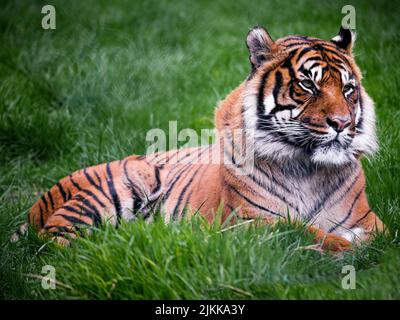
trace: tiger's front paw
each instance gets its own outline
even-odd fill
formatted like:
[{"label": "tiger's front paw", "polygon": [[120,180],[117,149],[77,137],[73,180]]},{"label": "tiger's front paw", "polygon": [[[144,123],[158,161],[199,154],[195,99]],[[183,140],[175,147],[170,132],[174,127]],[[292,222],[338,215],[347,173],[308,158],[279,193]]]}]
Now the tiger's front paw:
[{"label": "tiger's front paw", "polygon": [[332,234],[327,234],[322,241],[321,244],[322,249],[333,252],[339,252],[348,251],[352,249],[354,244],[350,241],[340,236]]}]

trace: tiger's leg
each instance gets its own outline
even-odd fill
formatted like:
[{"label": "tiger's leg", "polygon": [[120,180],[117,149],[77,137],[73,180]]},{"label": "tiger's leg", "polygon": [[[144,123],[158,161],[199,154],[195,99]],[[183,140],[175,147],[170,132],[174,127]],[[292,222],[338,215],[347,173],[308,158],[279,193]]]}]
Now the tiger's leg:
[{"label": "tiger's leg", "polygon": [[83,236],[90,233],[90,228],[93,226],[98,226],[103,223],[101,222],[108,221],[115,225],[115,215],[112,213],[111,206],[107,204],[107,197],[104,195],[96,193],[94,188],[85,188],[76,194],[61,207],[49,216],[39,233],[41,235],[48,235],[59,244],[64,245],[68,245],[71,239],[75,239],[77,234]]},{"label": "tiger's leg", "polygon": [[[97,227],[104,223],[110,223],[115,226],[117,226],[117,218],[113,208],[109,206],[102,206],[95,203],[91,203],[88,198],[84,198],[81,194],[77,194],[73,199],[69,201],[48,218],[44,226],[39,233],[41,235],[48,235],[59,244],[68,246],[71,239],[75,239],[77,235],[84,236],[91,234],[92,227]],[[106,199],[99,196],[96,200],[103,203]]]},{"label": "tiger's leg", "polygon": [[379,218],[372,210],[368,209],[361,212],[357,215],[355,215],[350,223],[341,234],[345,238],[357,244],[370,241],[379,233],[385,231],[385,227],[383,223]]},{"label": "tiger's leg", "polygon": [[[53,192],[46,193],[33,207],[30,214],[30,221],[40,230],[40,234],[48,233],[62,244],[68,244],[67,238],[73,238],[83,228],[99,225],[105,221],[110,222],[117,227],[121,220],[131,220],[136,218],[138,214],[152,215],[148,209],[150,204],[157,200],[162,190],[161,185],[160,168],[148,163],[140,157],[132,156],[121,161],[117,161],[80,170],[65,178],[53,188]],[[47,201],[51,195],[52,201]]]},{"label": "tiger's leg", "polygon": [[344,251],[348,250],[352,248],[352,242],[348,240],[341,236],[331,233],[329,233],[309,224],[307,227],[308,231],[314,235],[315,242],[324,250],[335,252]]},{"label": "tiger's leg", "polygon": [[384,226],[382,222],[372,210],[370,209],[365,191],[364,183],[361,188],[354,189],[354,192],[349,192],[347,196],[343,200],[342,206],[346,209],[343,216],[338,217],[336,221],[331,221],[334,223],[329,230],[329,232],[339,235],[357,245],[363,242],[369,242],[375,237],[378,232],[382,232],[384,230]]},{"label": "tiger's leg", "polygon": [[349,225],[343,228],[343,231],[336,233],[323,231],[314,226],[308,226],[308,230],[315,235],[316,239],[320,243],[322,248],[326,248],[332,251],[342,251],[351,249],[354,245],[358,245],[364,242],[369,242],[375,237],[377,233],[384,231],[384,224],[371,209],[364,210],[355,213]]},{"label": "tiger's leg", "polygon": [[314,226],[308,226],[308,230],[315,235],[316,240],[320,243],[322,248],[332,251],[343,251],[351,249],[355,245],[365,242],[371,241],[375,237],[378,232],[384,231],[384,225],[380,219],[369,209],[365,214],[361,215],[348,229],[347,231],[340,234],[340,235],[323,231]]},{"label": "tiger's leg", "polygon": [[[306,227],[309,232],[314,236],[314,240],[320,249],[327,251],[333,252],[337,252],[349,250],[352,248],[352,242],[339,235],[327,232],[313,225],[307,225]],[[263,224],[273,224],[279,221],[285,221],[287,218],[281,218],[260,216],[257,214],[255,215],[246,215],[245,219],[253,219],[257,222],[261,222]]]}]

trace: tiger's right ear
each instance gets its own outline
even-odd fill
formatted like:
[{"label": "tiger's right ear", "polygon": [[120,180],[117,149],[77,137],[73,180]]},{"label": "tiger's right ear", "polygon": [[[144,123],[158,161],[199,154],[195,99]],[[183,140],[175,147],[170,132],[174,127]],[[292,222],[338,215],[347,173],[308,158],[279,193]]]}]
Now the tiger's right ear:
[{"label": "tiger's right ear", "polygon": [[275,46],[274,42],[269,34],[266,29],[260,26],[256,26],[251,29],[247,35],[246,44],[249,50],[250,56],[249,56],[253,69],[258,67],[262,65],[266,61],[267,61],[272,54],[272,52]]}]

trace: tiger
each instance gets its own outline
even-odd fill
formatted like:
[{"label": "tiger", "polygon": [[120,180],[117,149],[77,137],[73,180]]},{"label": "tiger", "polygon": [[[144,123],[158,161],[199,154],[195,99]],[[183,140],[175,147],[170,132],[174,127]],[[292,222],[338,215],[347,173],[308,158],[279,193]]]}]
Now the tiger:
[{"label": "tiger", "polygon": [[118,160],[81,169],[60,180],[33,205],[28,214],[28,221],[40,235],[47,235],[62,245],[67,245],[86,229],[109,223],[118,228],[122,221],[133,221],[140,218],[150,222],[154,219],[155,212],[160,212],[166,224],[198,213],[211,223],[217,219],[224,222],[235,213],[236,218],[260,222],[264,225],[291,220],[304,224],[315,240],[315,246],[323,250],[339,252],[352,249],[362,243],[370,241],[384,229],[384,224],[369,206],[365,189],[366,180],[361,163],[362,156],[372,156],[378,149],[375,120],[374,103],[361,84],[362,76],[352,52],[355,39],[355,31],[341,27],[338,34],[329,41],[307,36],[292,35],[274,40],[263,26],[255,26],[247,33],[246,44],[249,52],[250,72],[246,79],[220,102],[215,111],[216,141],[212,144],[131,156]]}]

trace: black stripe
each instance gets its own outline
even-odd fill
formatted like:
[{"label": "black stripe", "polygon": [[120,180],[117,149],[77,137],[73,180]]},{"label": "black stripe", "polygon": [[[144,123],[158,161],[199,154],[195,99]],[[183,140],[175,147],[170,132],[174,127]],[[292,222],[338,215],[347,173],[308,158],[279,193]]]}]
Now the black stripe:
[{"label": "black stripe", "polygon": [[115,189],[115,187],[113,177],[110,169],[110,165],[108,162],[106,166],[107,178],[107,183],[111,197],[112,197],[114,206],[116,210],[117,218],[117,225],[119,224],[121,217],[121,206],[119,197]]},{"label": "black stripe", "polygon": [[[99,184],[96,184],[93,179],[89,174],[85,168],[83,171],[85,175],[85,176],[90,184],[92,185],[106,197],[110,202],[110,203],[112,202],[110,197],[108,196],[103,188],[101,181],[101,179]],[[96,172],[95,174],[97,174]]]},{"label": "black stripe", "polygon": [[264,115],[265,111],[264,98],[264,92],[265,86],[267,79],[269,76],[271,71],[270,70],[264,74],[261,80],[261,83],[259,88],[257,102],[258,100],[257,108],[257,112],[259,116],[262,115]]},{"label": "black stripe", "polygon": [[68,201],[67,200],[66,192],[65,191],[61,184],[59,182],[56,184],[62,196],[64,202]]},{"label": "black stripe", "polygon": [[299,53],[296,59],[296,63],[298,63],[302,56],[306,54],[306,53],[310,51],[315,50],[314,47],[305,47],[307,48],[303,48]]},{"label": "black stripe", "polygon": [[297,40],[299,40],[308,41],[303,43],[308,43],[308,44],[310,43],[309,39],[311,39],[307,36],[297,35],[294,35],[286,37],[283,41],[283,43],[290,41]]},{"label": "black stripe", "polygon": [[[168,181],[170,177],[177,173],[181,168],[182,167],[177,164],[181,164],[180,162],[182,159],[187,157],[193,155],[193,153],[189,153],[182,157],[183,158],[176,159],[177,161],[173,167],[169,171],[166,177],[167,182]],[[185,166],[189,163],[187,163],[183,165],[185,165]]]},{"label": "black stripe", "polygon": [[[291,193],[293,192],[282,183],[277,180],[274,176],[267,173],[264,169],[260,167],[258,163],[256,161],[255,166],[255,168],[260,172],[266,176],[267,178],[271,180],[276,184],[286,191],[286,192]],[[270,169],[269,167],[270,171],[273,171]]]},{"label": "black stripe", "polygon": [[160,172],[160,168],[156,166],[154,167],[155,173],[156,185],[152,192],[154,194],[158,192],[161,188]]},{"label": "black stripe", "polygon": [[[193,191],[192,189],[188,195],[187,199],[183,208],[182,217],[183,219],[186,215],[187,210],[184,210],[185,206],[186,208],[189,202],[190,204],[190,200],[193,193]],[[199,212],[199,209],[200,211],[202,204],[201,206],[194,212]],[[202,203],[204,204],[206,200]]]},{"label": "black stripe", "polygon": [[307,77],[311,78],[311,74],[309,70],[305,69],[303,65],[297,70],[300,72],[307,76]]},{"label": "black stripe", "polygon": [[102,218],[98,210],[89,203],[85,201],[81,200],[81,204],[76,204],[77,208],[78,207],[85,212],[86,212],[88,217],[92,218],[94,226],[98,226],[102,224]]},{"label": "black stripe", "polygon": [[345,64],[345,61],[342,60],[332,56],[333,57],[328,57],[326,58],[333,62],[337,64]]},{"label": "black stripe", "polygon": [[[326,202],[339,188],[343,186],[343,182],[348,178],[346,176],[342,178],[343,181],[339,181],[332,190],[329,190],[329,192],[326,192],[323,198],[319,200],[319,202],[315,205],[310,213],[308,213],[306,218],[308,223],[320,210],[321,210]],[[342,194],[332,205],[332,207],[342,200],[354,186],[356,182],[357,182],[360,175],[358,171],[356,176],[348,188]]]},{"label": "black stripe", "polygon": [[350,229],[354,228],[356,226],[369,215],[372,211],[370,208],[364,215],[360,218],[350,227],[348,228]]},{"label": "black stripe", "polygon": [[283,202],[284,204],[293,208],[298,212],[299,212],[299,208],[294,203],[290,202],[289,201],[285,196],[278,194],[275,190],[271,188],[266,185],[261,181],[254,175],[253,174],[249,174],[249,176],[251,179],[251,180],[264,189],[272,195],[274,196]]},{"label": "black stripe", "polygon": [[101,220],[93,211],[79,204],[75,205],[79,208],[79,210],[72,206],[68,205],[63,206],[62,208],[63,210],[75,213],[79,215],[82,215],[91,219],[92,219],[93,222],[95,226],[100,224]]},{"label": "black stripe", "polygon": [[168,198],[173,188],[179,179],[182,175],[184,173],[189,169],[191,168],[192,164],[190,163],[186,165],[178,172],[178,173],[174,178],[174,179],[171,184],[170,184],[168,189],[165,194],[165,198]]},{"label": "black stripe", "polygon": [[[91,212],[87,212],[86,208],[84,208],[81,206],[79,206],[80,210],[77,209],[72,206],[68,205],[65,205],[60,209],[65,210],[71,212],[79,214],[77,215],[82,215],[86,216],[91,217]],[[88,213],[90,214],[87,214]]]},{"label": "black stripe", "polygon": [[324,50],[325,48],[329,48],[329,49],[338,51],[341,53],[345,53],[345,52],[341,50],[335,45],[333,43],[327,42],[317,41],[320,39],[314,39],[309,39],[312,41],[298,41],[286,44],[285,43],[285,47],[290,48],[296,46],[302,46],[313,47],[315,51],[316,50]]},{"label": "black stripe", "polygon": [[48,212],[48,204],[46,198],[45,199],[45,194],[43,194],[41,198],[42,202],[43,202],[45,207],[45,211]]},{"label": "black stripe", "polygon": [[43,210],[41,206],[40,205],[39,203],[39,212],[40,222],[41,228],[43,228],[45,224],[43,214]]},{"label": "black stripe", "polygon": [[[270,194],[274,196],[284,203],[284,204],[293,208],[298,212],[299,212],[298,206],[286,199],[286,197],[280,194],[275,190],[274,189],[269,187],[256,177],[254,174],[250,173],[246,173],[246,177],[247,176],[255,183],[263,189],[270,193]],[[293,192],[279,182],[273,177],[271,178],[267,173],[263,171],[255,164],[255,168],[262,172],[267,179],[272,180],[276,185],[281,186],[290,194]],[[237,178],[229,171],[231,170],[226,169],[226,170],[233,178]],[[304,203],[302,196],[300,194],[300,200]],[[252,189],[251,188],[248,184],[247,187],[250,191]],[[250,192],[255,193],[257,192],[253,190]],[[244,184],[244,182],[241,183]]]},{"label": "black stripe", "polygon": [[73,176],[69,176],[70,180],[73,185],[77,190],[81,191],[82,189],[79,184],[74,181],[72,177]]},{"label": "black stripe", "polygon": [[78,224],[83,225],[90,226],[89,224],[82,220],[76,217],[63,214],[58,214],[55,216],[60,216],[62,217],[69,222],[73,224]]},{"label": "black stripe", "polygon": [[50,201],[51,209],[54,209],[54,203],[52,195],[50,191],[47,192],[48,196],[48,197]]},{"label": "black stripe", "polygon": [[331,64],[328,64],[328,68],[331,70],[335,71],[335,72],[340,74],[341,76],[341,71],[337,68]]},{"label": "black stripe", "polygon": [[98,181],[98,185],[101,185],[102,183],[101,179],[96,170],[93,170],[94,173]]},{"label": "black stripe", "polygon": [[[332,205],[333,206],[340,202],[350,191],[354,186],[358,180],[360,176],[359,171],[354,178],[354,179],[348,187],[342,194]],[[347,179],[347,177],[344,178]]]},{"label": "black stripe", "polygon": [[[173,211],[173,219],[176,220],[178,214],[178,210],[181,203],[185,195],[188,188],[192,183],[194,179],[198,173],[201,168],[200,166],[194,173],[190,179],[187,183],[183,188],[178,198],[178,200]],[[206,167],[207,169],[207,166]]]},{"label": "black stripe", "polygon": [[92,211],[95,220],[95,224],[100,224],[101,222],[101,215],[97,208],[92,204],[85,198],[78,194],[74,196],[74,198],[79,201],[91,211]]},{"label": "black stripe", "polygon": [[[176,173],[174,171],[175,175],[172,179],[171,178],[172,182],[169,186],[169,187],[164,196],[164,198],[168,198],[170,193],[171,193],[172,189],[183,173],[185,173],[192,165],[190,162],[182,167],[176,166],[178,168]],[[204,148],[199,152],[197,149],[197,156],[200,159],[201,156],[204,152],[209,150],[211,146],[212,145],[208,145],[208,146]],[[169,176],[172,171],[168,174],[167,179],[167,181]]]},{"label": "black stripe", "polygon": [[278,71],[277,71],[275,75],[275,85],[273,89],[273,95],[275,103],[275,107],[271,110],[270,114],[272,115],[277,113],[278,112],[287,110],[291,110],[295,109],[298,105],[287,104],[289,105],[282,105],[278,103],[278,96],[280,89],[282,85],[282,73]]},{"label": "black stripe", "polygon": [[271,110],[270,114],[273,115],[277,113],[278,112],[280,112],[288,110],[292,110],[298,107],[296,106],[298,105],[294,105],[290,104],[286,105],[276,104],[276,106]]},{"label": "black stripe", "polygon": [[93,192],[87,189],[84,189],[80,191],[88,195],[89,196],[91,196],[100,206],[105,208],[106,206]]},{"label": "black stripe", "polygon": [[[46,231],[47,229],[47,232],[52,233],[54,235],[60,233],[58,232],[63,232],[70,233],[71,231],[71,227],[61,226],[51,225],[47,225],[45,228]],[[48,229],[53,229],[51,228],[55,228],[59,231],[57,232],[53,232]]]},{"label": "black stripe", "polygon": [[292,51],[289,57],[282,65],[283,68],[287,68],[289,73],[289,75],[291,78],[291,80],[289,84],[289,93],[292,100],[301,105],[302,103],[303,105],[304,101],[299,100],[294,97],[295,92],[294,91],[294,84],[297,80],[295,73],[292,66],[291,61],[297,50],[293,50],[295,51]]},{"label": "black stripe", "polygon": [[83,171],[85,176],[90,184],[97,186],[95,185],[97,185],[94,181],[92,177],[91,177],[87,171],[86,167]]},{"label": "black stripe", "polygon": [[312,61],[323,61],[324,59],[322,57],[318,56],[313,56],[308,58],[302,63],[302,67],[305,63]]},{"label": "black stripe", "polygon": [[273,95],[275,102],[276,105],[277,103],[277,99],[280,89],[282,85],[282,73],[279,71],[278,70],[275,74],[275,84],[273,90]]},{"label": "black stripe", "polygon": [[332,50],[327,48],[323,48],[324,51],[331,53],[339,57],[344,60],[346,64],[350,65],[350,63],[348,59],[344,54],[344,53],[338,51],[333,49]]},{"label": "black stripe", "polygon": [[292,79],[294,79],[296,78],[293,70],[292,60],[295,55],[296,54],[298,50],[296,49],[297,50],[293,50],[289,53],[288,57],[282,65],[283,68],[287,68]]},{"label": "black stripe", "polygon": [[[299,105],[298,107],[304,104],[304,101],[296,98],[295,95],[298,96],[303,96],[303,94],[298,94],[300,93],[295,92],[294,88],[294,84],[295,80],[291,80],[290,84],[289,85],[289,94],[291,99]],[[289,117],[292,118],[292,117],[293,116]]]},{"label": "black stripe", "polygon": [[[150,160],[151,163],[160,157],[163,156],[167,157],[167,152],[159,152],[161,153],[152,154],[152,158]],[[164,159],[158,159],[161,160],[166,160]]]},{"label": "black stripe", "polygon": [[322,65],[318,62],[316,62],[312,64],[309,68],[309,70],[311,70],[316,67],[319,66],[320,66]]},{"label": "black stripe", "polygon": [[[325,51],[330,53],[343,60],[344,63],[350,64],[348,58],[346,57],[346,53],[340,50],[335,46],[331,45],[328,43],[319,43],[315,45],[313,45],[309,42],[295,42],[297,43],[292,43],[285,46],[288,48],[305,45],[306,46],[303,50],[302,48],[302,52],[298,57],[296,62],[298,62],[303,55],[308,52],[312,50],[319,51]],[[296,48],[289,52],[297,51],[301,48]]]},{"label": "black stripe", "polygon": [[282,215],[276,212],[270,210],[254,202],[244,195],[239,192],[236,188],[231,185],[228,185],[228,187],[241,197],[247,201],[245,202],[247,202],[253,206],[259,209],[267,212],[273,215],[282,217]]},{"label": "black stripe", "polygon": [[[300,42],[296,42],[285,45],[288,49],[289,48],[297,46],[305,46],[303,45],[309,46],[310,44],[310,42],[298,41]],[[296,48],[295,50],[297,50]]]},{"label": "black stripe", "polygon": [[360,197],[364,190],[365,186],[364,185],[360,191],[359,191],[354,199],[350,208],[344,219],[331,228],[330,228],[328,232],[330,233],[337,229],[337,228],[341,226],[348,220],[351,215],[355,204]]},{"label": "black stripe", "polygon": [[297,116],[292,119],[297,120],[307,109],[311,104],[312,103],[306,103],[308,104],[304,104],[303,107],[303,108]]},{"label": "black stripe", "polygon": [[105,208],[107,206],[90,190],[86,189],[82,189],[80,185],[74,181],[72,177],[70,175],[70,180],[74,187],[79,190],[79,191],[84,193],[93,198],[101,207]]},{"label": "black stripe", "polygon": [[125,176],[128,181],[128,187],[131,192],[133,201],[133,209],[132,207],[133,212],[131,213],[135,214],[142,208],[143,202],[143,201],[138,192],[136,191],[135,186],[136,186],[130,178],[127,171],[127,164],[128,160],[126,160],[123,165],[123,168]]}]

